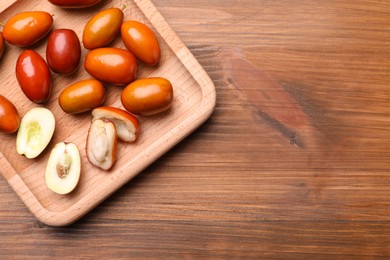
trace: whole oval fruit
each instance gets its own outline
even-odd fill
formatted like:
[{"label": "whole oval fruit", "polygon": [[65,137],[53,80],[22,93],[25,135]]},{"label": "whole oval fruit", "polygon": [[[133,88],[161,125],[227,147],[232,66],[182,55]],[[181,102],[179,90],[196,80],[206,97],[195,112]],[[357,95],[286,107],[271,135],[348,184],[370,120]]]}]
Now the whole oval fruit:
[{"label": "whole oval fruit", "polygon": [[29,12],[24,12],[17,14],[9,19],[4,26],[3,33],[5,40],[9,43],[17,46],[24,47],[32,45],[37,42],[41,39],[49,32],[52,27],[53,23],[53,17],[49,13],[42,11],[31,11]]},{"label": "whole oval fruit", "polygon": [[18,112],[15,106],[5,97],[1,95],[0,96],[0,131],[6,133],[13,133],[17,131],[19,127],[20,123],[21,120]]},{"label": "whole oval fruit", "polygon": [[64,112],[71,114],[75,114],[80,113],[91,110],[97,107],[102,105],[105,100],[106,94],[105,88],[100,82],[94,79],[87,79],[75,83],[65,88],[61,93],[58,100],[60,106]]},{"label": "whole oval fruit", "polygon": [[107,45],[115,39],[119,32],[123,21],[123,12],[118,8],[112,8],[101,11],[91,18],[86,25],[83,32],[83,41],[84,47],[91,50],[92,49],[103,47]]},{"label": "whole oval fruit", "polygon": [[76,70],[81,58],[81,49],[80,42],[77,35],[73,30],[69,29],[56,29],[50,34],[47,45],[46,52],[46,58],[48,65],[52,71],[61,74],[71,74]]},{"label": "whole oval fruit", "polygon": [[0,58],[1,58],[4,52],[5,46],[5,41],[3,35],[2,31],[1,33],[0,31]]},{"label": "whole oval fruit", "polygon": [[124,85],[132,82],[135,78],[138,65],[135,56],[131,53],[129,51],[117,48],[109,48],[101,48],[95,49],[89,52],[86,57],[84,62],[84,66],[86,70],[90,75],[99,80],[110,84],[117,85]]},{"label": "whole oval fruit", "polygon": [[55,5],[59,6],[63,8],[81,8],[88,7],[99,3],[103,0],[49,0],[49,2]]},{"label": "whole oval fruit", "polygon": [[161,53],[160,46],[157,38],[153,31],[146,25],[137,21],[127,21],[122,24],[121,29],[121,36],[124,43],[127,49],[131,52],[140,60],[144,63],[151,66],[155,65],[160,62]]},{"label": "whole oval fruit", "polygon": [[173,98],[173,89],[170,81],[164,78],[148,78],[137,80],[128,85],[122,92],[121,97],[121,102],[125,109],[132,113],[136,115],[142,115],[144,116],[156,114],[166,110],[170,108],[172,104]]},{"label": "whole oval fruit", "polygon": [[16,63],[16,77],[19,84],[23,92],[32,102],[37,103],[42,103],[48,101],[51,93],[52,86],[51,77],[50,73],[49,68],[45,61],[39,54],[32,50],[24,50],[20,55]]}]

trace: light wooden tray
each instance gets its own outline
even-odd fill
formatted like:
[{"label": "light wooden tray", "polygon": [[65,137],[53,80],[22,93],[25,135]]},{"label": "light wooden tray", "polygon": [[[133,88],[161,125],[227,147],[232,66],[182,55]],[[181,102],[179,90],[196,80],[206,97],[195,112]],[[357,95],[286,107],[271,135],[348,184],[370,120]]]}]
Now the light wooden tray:
[{"label": "light wooden tray", "polygon": [[[43,223],[54,226],[65,226],[77,220],[134,177],[149,165],[188,135],[210,117],[215,105],[215,88],[208,75],[149,0],[137,0],[107,1],[95,7],[76,10],[62,9],[52,5],[47,0],[35,1],[9,0],[0,2],[0,21],[5,22],[10,17],[19,12],[31,10],[42,10],[54,14],[54,28],[72,28],[81,37],[84,25],[92,15],[100,10],[115,6],[120,8],[125,4],[125,20],[135,19],[151,26],[158,36],[162,50],[162,61],[158,67],[152,68],[140,65],[137,78],[143,78],[153,76],[167,77],[173,84],[175,96],[173,107],[169,111],[159,115],[150,117],[140,117],[141,133],[137,142],[133,144],[119,143],[117,162],[111,171],[106,172],[93,167],[86,158],[85,149],[86,138],[91,119],[90,113],[75,116],[66,114],[59,107],[57,98],[64,87],[80,79],[90,78],[82,66],[84,57],[87,52],[83,47],[83,57],[77,72],[71,76],[65,77],[52,73],[54,86],[50,101],[43,105],[51,110],[56,118],[56,129],[53,139],[45,151],[37,159],[29,160],[15,153],[16,134],[0,134],[0,170],[2,175],[33,214]],[[76,190],[67,195],[58,195],[50,191],[44,183],[44,171],[51,149],[60,141],[73,142],[78,146],[82,158],[82,171],[81,178]],[[14,73],[16,61],[22,49],[8,44],[0,63],[0,76],[1,82],[0,93],[12,101],[22,117],[29,109],[38,106],[27,99],[20,89]],[[108,95],[105,105],[121,107],[120,98],[121,87],[107,86]],[[45,57],[47,37],[32,48]],[[120,37],[111,45],[124,48]]]}]

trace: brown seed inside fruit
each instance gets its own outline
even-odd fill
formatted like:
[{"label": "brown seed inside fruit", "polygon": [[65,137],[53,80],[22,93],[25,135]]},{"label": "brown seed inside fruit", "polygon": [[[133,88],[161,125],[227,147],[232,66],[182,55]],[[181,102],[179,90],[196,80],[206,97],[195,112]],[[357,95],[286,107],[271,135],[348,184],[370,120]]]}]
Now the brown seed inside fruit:
[{"label": "brown seed inside fruit", "polygon": [[65,151],[65,153],[60,156],[56,166],[57,173],[60,178],[63,179],[66,177],[69,172],[72,161],[72,159],[70,155]]}]

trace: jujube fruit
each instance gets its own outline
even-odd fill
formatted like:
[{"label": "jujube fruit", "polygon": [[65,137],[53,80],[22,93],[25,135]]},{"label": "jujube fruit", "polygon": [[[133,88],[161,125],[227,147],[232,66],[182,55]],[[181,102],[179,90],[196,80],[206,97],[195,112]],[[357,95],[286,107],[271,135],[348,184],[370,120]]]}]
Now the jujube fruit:
[{"label": "jujube fruit", "polygon": [[95,5],[101,2],[103,0],[47,0],[51,3],[60,7],[65,8],[83,8]]},{"label": "jujube fruit", "polygon": [[18,154],[23,155],[30,159],[35,158],[41,154],[45,149],[51,140],[53,136],[55,128],[55,118],[53,114],[49,109],[41,107],[36,107],[29,110],[22,118],[20,126],[18,130],[16,141],[16,149]]},{"label": "jujube fruit", "polygon": [[2,31],[1,33],[0,31],[0,60],[4,52],[5,48],[5,41],[3,35]]},{"label": "jujube fruit", "polygon": [[17,61],[16,66],[16,77],[19,84],[23,92],[32,102],[37,103],[42,103],[48,101],[51,93],[52,87],[51,77],[50,73],[49,68],[44,59],[36,52],[32,50],[24,50],[20,55]]},{"label": "jujube fruit", "polygon": [[77,68],[79,64],[81,56],[81,49],[80,42],[77,35],[73,30],[69,29],[55,29],[50,35],[47,43],[46,54],[46,58],[48,65],[52,71],[61,74],[70,74],[74,72]]},{"label": "jujube fruit", "polygon": [[124,43],[127,49],[135,55],[139,60],[148,65],[152,66],[158,64],[160,60],[161,54],[160,46],[157,38],[153,30],[146,25],[137,21],[127,21],[122,24],[121,29],[121,36]]},{"label": "jujube fruit", "polygon": [[100,48],[90,51],[87,55],[85,59],[84,66],[86,70],[90,75],[99,80],[110,84],[117,85],[123,85],[127,84],[131,82],[135,79],[138,65],[136,59],[133,54],[128,51],[123,49],[107,47],[108,48]]},{"label": "jujube fruit", "polygon": [[49,13],[42,11],[30,11],[16,14],[8,20],[4,26],[3,35],[6,41],[11,44],[21,47],[26,47],[34,44],[40,40],[49,32],[52,27],[53,23],[53,17]]},{"label": "jujube fruit", "polygon": [[92,122],[88,132],[86,147],[86,151],[87,157],[90,163],[96,167],[100,168],[104,170],[108,170],[112,167],[116,160],[117,148],[117,136],[115,124],[111,120],[97,119]]},{"label": "jujube fruit", "polygon": [[6,133],[13,133],[17,131],[19,127],[20,123],[21,120],[18,112],[16,108],[10,100],[5,97],[1,95],[0,96],[0,131]]},{"label": "jujube fruit", "polygon": [[140,79],[133,82],[126,86],[121,95],[121,100],[122,104],[126,110],[136,115],[144,115],[144,116],[157,114],[170,108],[172,104],[173,98],[173,90],[172,85],[168,79],[162,78],[146,78],[144,79]]},{"label": "jujube fruit", "polygon": [[55,145],[50,154],[47,164],[45,172],[45,182],[48,188],[52,191],[58,194],[67,194],[74,190],[78,183],[80,178],[81,168],[81,161],[80,154],[78,148],[74,143],[70,143],[60,142]]},{"label": "jujube fruit", "polygon": [[91,110],[97,107],[102,105],[104,101],[106,96],[106,92],[104,86],[98,81],[94,79],[86,79],[72,84],[65,88],[61,93],[58,100],[60,106],[64,112],[71,114],[75,114],[80,113]]},{"label": "jujube fruit", "polygon": [[109,107],[105,106],[96,108],[92,111],[93,121],[97,119],[104,119],[112,121],[115,125],[117,132],[118,137],[121,141],[128,142],[133,142],[137,139],[139,132],[139,122],[137,118],[133,115],[126,111],[122,109],[114,107]]},{"label": "jujube fruit", "polygon": [[98,13],[90,19],[84,28],[82,41],[85,48],[91,50],[97,48],[104,47],[114,40],[120,31],[121,25],[123,21],[123,12],[118,8],[112,8],[103,10]]}]

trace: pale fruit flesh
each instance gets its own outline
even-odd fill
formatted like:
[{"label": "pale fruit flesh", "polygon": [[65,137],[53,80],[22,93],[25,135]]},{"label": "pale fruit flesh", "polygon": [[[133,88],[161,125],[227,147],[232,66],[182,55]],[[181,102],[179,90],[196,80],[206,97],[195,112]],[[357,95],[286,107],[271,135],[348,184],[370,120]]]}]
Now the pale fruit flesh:
[{"label": "pale fruit flesh", "polygon": [[76,187],[79,181],[81,172],[81,163],[80,154],[78,148],[75,144],[71,143],[66,143],[62,142],[57,144],[52,150],[46,167],[45,176],[45,182],[48,188],[55,193],[63,195],[72,192]]},{"label": "pale fruit flesh", "polygon": [[45,108],[37,107],[33,108],[26,113],[22,119],[17,135],[16,142],[16,149],[18,154],[23,155],[30,159],[35,158],[41,154],[47,146],[52,138],[55,128],[55,118],[52,112]]},{"label": "pale fruit flesh", "polygon": [[114,122],[107,120],[97,119],[92,122],[88,133],[86,149],[87,157],[91,164],[95,166],[104,170],[108,170],[112,167],[116,160],[117,138],[116,128]]},{"label": "pale fruit flesh", "polygon": [[139,128],[139,123],[137,118],[126,111],[118,108],[112,107],[101,107],[95,108],[92,112],[93,120],[100,119],[107,119],[113,122],[115,125],[118,137],[121,141],[128,142],[135,142],[138,136]]}]

